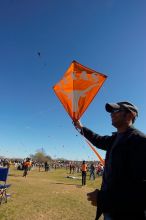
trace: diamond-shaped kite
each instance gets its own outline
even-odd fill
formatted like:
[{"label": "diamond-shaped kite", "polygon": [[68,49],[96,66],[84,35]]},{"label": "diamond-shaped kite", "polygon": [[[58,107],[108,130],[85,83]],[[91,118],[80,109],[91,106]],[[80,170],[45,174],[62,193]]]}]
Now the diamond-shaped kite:
[{"label": "diamond-shaped kite", "polygon": [[64,107],[72,119],[74,121],[79,120],[95,96],[96,95],[103,84],[107,77],[106,75],[102,74],[82,65],[79,63],[75,61],[73,61],[65,73],[62,79],[53,87],[54,91]]}]

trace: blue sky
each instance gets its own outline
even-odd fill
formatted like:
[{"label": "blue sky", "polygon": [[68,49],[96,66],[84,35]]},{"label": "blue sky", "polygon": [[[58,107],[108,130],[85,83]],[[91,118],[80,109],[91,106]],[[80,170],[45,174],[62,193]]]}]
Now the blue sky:
[{"label": "blue sky", "polygon": [[[81,119],[83,124],[100,134],[110,134],[115,130],[111,125],[110,116],[105,112],[104,107],[106,102],[130,101],[139,107],[139,116],[135,124],[136,127],[146,133],[145,115],[146,109],[145,95],[146,81],[146,30],[145,26],[146,16],[146,0],[94,0],[90,1],[86,0],[42,0],[26,0],[26,1],[14,0],[0,1],[0,109],[0,155],[8,157],[25,157],[36,152],[37,149],[43,148],[47,154],[54,158],[61,157],[76,160],[96,160],[97,158],[74,128],[71,120],[54,93],[52,88],[61,78],[69,66],[72,60],[76,60],[82,64],[102,73],[108,76],[102,88],[84,114]],[[99,150],[99,153],[104,157],[105,153]]]}]

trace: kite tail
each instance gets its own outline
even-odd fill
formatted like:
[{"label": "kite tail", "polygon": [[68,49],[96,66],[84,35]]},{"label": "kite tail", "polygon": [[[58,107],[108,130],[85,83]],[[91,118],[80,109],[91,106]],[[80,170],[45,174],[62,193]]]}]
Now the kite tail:
[{"label": "kite tail", "polygon": [[104,167],[104,161],[100,155],[97,151],[92,145],[86,138],[84,134],[83,130],[82,128],[80,132],[78,128],[75,128],[82,134],[83,134],[85,140],[88,145],[93,151],[96,155]]},{"label": "kite tail", "polygon": [[94,152],[102,164],[103,165],[104,165],[104,161],[100,155],[91,144],[92,143],[88,142],[86,138],[85,139],[86,141],[89,146]]}]

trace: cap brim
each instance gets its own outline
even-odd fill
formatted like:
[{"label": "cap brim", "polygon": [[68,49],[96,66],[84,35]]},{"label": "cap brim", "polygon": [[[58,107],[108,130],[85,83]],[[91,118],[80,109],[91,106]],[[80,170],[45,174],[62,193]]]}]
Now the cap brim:
[{"label": "cap brim", "polygon": [[105,107],[106,111],[110,113],[114,110],[116,109],[116,110],[120,108],[120,106],[118,104],[114,103],[106,103]]}]

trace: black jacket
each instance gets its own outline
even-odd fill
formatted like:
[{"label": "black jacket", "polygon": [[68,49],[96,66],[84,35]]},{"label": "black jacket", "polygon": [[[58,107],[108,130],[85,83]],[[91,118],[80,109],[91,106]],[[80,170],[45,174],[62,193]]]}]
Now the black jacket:
[{"label": "black jacket", "polygon": [[98,197],[100,204],[102,207],[103,212],[129,212],[145,210],[146,208],[146,137],[143,133],[136,129],[132,127],[128,128],[128,129],[124,134],[123,138],[116,144],[111,152],[112,147],[118,133],[114,133],[110,136],[101,136],[93,132],[87,128],[83,127],[82,134],[95,146],[102,150],[106,150],[105,167],[110,162],[111,171],[110,176],[111,174],[108,190],[105,191],[101,189],[100,193]]}]

